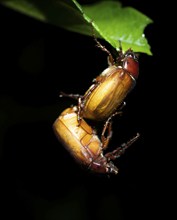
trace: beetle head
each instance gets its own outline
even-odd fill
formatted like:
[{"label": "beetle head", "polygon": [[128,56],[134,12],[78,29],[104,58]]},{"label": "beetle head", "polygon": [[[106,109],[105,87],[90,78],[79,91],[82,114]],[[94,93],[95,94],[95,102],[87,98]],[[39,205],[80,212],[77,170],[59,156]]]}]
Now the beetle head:
[{"label": "beetle head", "polygon": [[130,73],[131,76],[135,79],[137,79],[139,74],[139,66],[138,59],[137,55],[132,51],[134,50],[129,49],[124,53],[122,61],[122,68]]},{"label": "beetle head", "polygon": [[109,174],[110,173],[117,174],[118,172],[118,168],[110,161],[108,162],[107,158],[103,156],[98,157],[95,161],[94,161],[90,164],[89,168],[93,171],[99,173],[105,173]]},{"label": "beetle head", "polygon": [[139,70],[138,55],[134,53],[132,49],[130,47],[124,54],[121,46],[121,43],[119,49],[118,53],[117,60],[116,59],[117,66],[121,66],[125,71],[129,72],[130,75],[135,79],[137,79],[139,74]]}]

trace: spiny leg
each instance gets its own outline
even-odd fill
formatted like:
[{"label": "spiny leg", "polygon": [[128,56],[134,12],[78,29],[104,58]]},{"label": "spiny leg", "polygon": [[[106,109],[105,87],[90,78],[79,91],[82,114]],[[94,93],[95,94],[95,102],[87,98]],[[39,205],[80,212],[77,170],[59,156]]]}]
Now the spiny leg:
[{"label": "spiny leg", "polygon": [[80,126],[83,116],[83,111],[85,103],[84,101],[83,103],[82,97],[79,97],[78,100],[78,107],[77,116],[78,126]]},{"label": "spiny leg", "polygon": [[77,114],[78,126],[80,126],[81,121],[83,114],[83,112],[84,104],[82,100],[83,100],[84,96],[82,96],[78,94],[67,94],[63,92],[60,92],[59,98],[60,97],[67,97],[72,98],[77,100],[78,102]]},{"label": "spiny leg", "polygon": [[131,139],[126,143],[124,143],[119,147],[115,150],[106,154],[105,153],[105,157],[109,160],[108,161],[117,159],[119,157],[124,153],[126,149],[134,143],[140,136],[139,132],[138,134],[137,132],[136,136]]},{"label": "spiny leg", "polygon": [[118,108],[118,112],[122,112],[120,111],[126,106],[126,102],[123,101],[119,107]]},{"label": "spiny leg", "polygon": [[[120,111],[116,111],[118,112],[113,113],[106,121],[104,125],[104,126],[101,136],[102,148],[104,151],[107,147],[112,136],[112,121],[111,121],[113,117],[117,115],[123,113]],[[106,131],[108,133],[106,137],[105,136]]]},{"label": "spiny leg", "polygon": [[67,97],[72,98],[77,100],[82,97],[84,97],[78,94],[67,94],[63,92],[60,92],[59,98],[60,97]]},{"label": "spiny leg", "polygon": [[[109,123],[106,122],[103,129],[101,136],[102,148],[104,151],[106,149],[112,136],[112,122],[107,122]],[[108,133],[106,137],[105,138],[105,133],[107,130],[107,134]]]},{"label": "spiny leg", "polygon": [[115,63],[114,59],[112,55],[109,51],[110,50],[107,50],[105,46],[104,46],[99,42],[95,36],[94,37],[95,42],[96,40],[97,46],[97,47],[101,48],[100,49],[108,54],[108,64],[110,65],[114,65]]},{"label": "spiny leg", "polygon": [[96,46],[100,48],[100,49],[108,54],[108,64],[110,65],[114,65],[115,63],[114,59],[112,55],[109,50],[105,49],[107,48],[101,44],[98,40],[95,34],[93,23],[92,21],[91,23],[92,27],[92,31],[93,37],[96,43]]}]

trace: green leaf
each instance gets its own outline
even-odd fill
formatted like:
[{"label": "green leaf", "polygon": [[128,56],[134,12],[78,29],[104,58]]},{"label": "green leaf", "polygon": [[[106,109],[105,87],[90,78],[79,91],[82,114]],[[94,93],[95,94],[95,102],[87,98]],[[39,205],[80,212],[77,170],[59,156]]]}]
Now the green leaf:
[{"label": "green leaf", "polygon": [[131,47],[135,52],[142,52],[151,55],[150,47],[144,35],[144,30],[146,26],[152,22],[152,20],[140,12],[133,8],[129,7],[124,7],[117,1],[100,1],[94,4],[80,6],[77,1],[73,0],[47,0],[43,1],[31,0],[8,0],[4,1],[0,0],[3,4],[9,7],[40,20],[46,22],[59,26],[68,30],[77,32],[83,34],[92,36],[94,34],[92,32],[91,21],[93,26],[97,33],[96,35],[110,43],[117,51],[119,48],[119,40],[121,41],[123,49],[126,50]]},{"label": "green leaf", "polygon": [[147,54],[151,55],[150,46],[149,46],[144,34],[144,30],[147,25],[153,21],[146,16],[134,9],[130,7],[122,7],[120,3],[116,1],[104,1],[91,5],[87,6],[83,6],[82,10],[84,17],[88,22],[92,22],[93,25],[101,37],[111,44],[114,48],[119,49],[119,40],[121,41],[122,47],[126,50],[131,47],[134,51],[147,53]]}]

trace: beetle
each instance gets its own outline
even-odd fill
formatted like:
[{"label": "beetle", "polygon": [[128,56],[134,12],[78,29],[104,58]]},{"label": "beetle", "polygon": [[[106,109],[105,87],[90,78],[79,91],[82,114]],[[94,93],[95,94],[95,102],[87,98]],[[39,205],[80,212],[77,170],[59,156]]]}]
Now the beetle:
[{"label": "beetle", "polygon": [[[98,173],[108,173],[118,174],[118,169],[111,160],[114,160],[124,153],[127,148],[134,142],[139,138],[139,132],[136,136],[126,143],[122,144],[122,145],[111,152],[107,153],[104,156],[104,151],[107,147],[111,138],[112,134],[112,123],[111,118],[118,113],[116,113],[109,117],[104,125],[102,133],[100,139],[93,128],[83,119],[79,125],[77,118],[77,108],[76,106],[68,108],[63,111],[55,121],[53,125],[53,128],[57,138],[63,144],[70,154],[74,157],[76,161],[82,165],[86,166],[88,168],[92,171]],[[105,138],[105,133],[108,135]]]},{"label": "beetle", "polygon": [[92,84],[83,96],[78,94],[66,94],[62,92],[60,93],[60,97],[66,96],[69,97],[74,98],[78,100],[78,121],[80,122],[82,118],[84,118],[101,121],[106,119],[118,109],[127,95],[134,87],[139,74],[139,69],[138,56],[134,53],[132,49],[129,49],[123,53],[121,45],[118,54],[116,61],[110,52],[95,38],[94,38],[96,42],[98,47],[99,47],[108,54],[108,62],[109,66],[98,76],[94,79]]}]

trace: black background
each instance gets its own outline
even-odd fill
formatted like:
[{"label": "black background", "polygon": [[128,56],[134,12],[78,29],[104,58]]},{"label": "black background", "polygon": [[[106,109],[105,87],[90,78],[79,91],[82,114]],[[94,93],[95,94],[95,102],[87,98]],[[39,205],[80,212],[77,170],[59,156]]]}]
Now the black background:
[{"label": "black background", "polygon": [[[114,132],[110,145],[110,149],[114,148],[134,135],[138,131],[142,137],[115,163],[119,168],[119,175],[110,177],[93,175],[79,167],[57,140],[53,133],[52,126],[53,122],[63,110],[75,102],[70,99],[58,97],[60,91],[83,94],[91,84],[92,79],[98,75],[103,69],[107,67],[106,54],[97,48],[92,38],[67,31],[51,25],[43,23],[4,7],[0,6],[0,24],[1,30],[0,53],[1,57],[0,70],[1,74],[0,87],[0,117],[2,121],[0,129],[1,135],[2,180],[3,206],[4,214],[3,220],[13,216],[22,219],[50,220],[57,219],[92,219],[92,218],[125,220],[130,218],[135,219],[144,219],[148,217],[157,217],[166,213],[167,202],[165,195],[169,193],[163,181],[167,178],[167,158],[162,158],[161,153],[166,150],[163,129],[166,119],[164,109],[169,105],[166,93],[161,90],[163,84],[168,88],[166,80],[166,65],[167,61],[164,55],[165,40],[164,24],[161,19],[163,13],[158,4],[155,6],[153,2],[140,0],[132,1],[122,1],[125,6],[132,6],[153,19],[154,23],[146,27],[145,34],[152,49],[153,57],[142,53],[139,60],[140,68],[140,74],[135,88],[126,99],[127,104],[122,118],[115,118],[113,126]],[[164,96],[165,101],[161,101],[160,96]],[[101,42],[108,46],[105,42]]]}]

